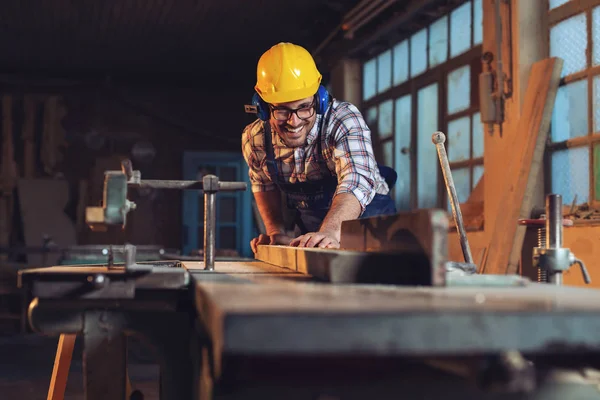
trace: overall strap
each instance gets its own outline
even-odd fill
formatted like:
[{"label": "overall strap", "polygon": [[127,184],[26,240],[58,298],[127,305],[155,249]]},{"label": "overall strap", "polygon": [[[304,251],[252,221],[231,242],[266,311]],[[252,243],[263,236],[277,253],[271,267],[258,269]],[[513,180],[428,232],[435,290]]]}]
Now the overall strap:
[{"label": "overall strap", "polygon": [[272,133],[271,126],[269,121],[265,121],[263,124],[264,132],[264,145],[266,153],[266,160],[267,168],[271,177],[272,181],[276,183],[279,182],[278,171],[277,165],[275,161],[274,148],[272,141]]},{"label": "overall strap", "polygon": [[334,102],[330,101],[324,117],[321,119],[317,139],[317,161],[319,165],[323,175],[328,175],[333,176],[332,172],[329,169],[327,162],[323,153],[322,144],[322,140],[326,140],[326,131],[328,127],[333,109],[333,103]]}]

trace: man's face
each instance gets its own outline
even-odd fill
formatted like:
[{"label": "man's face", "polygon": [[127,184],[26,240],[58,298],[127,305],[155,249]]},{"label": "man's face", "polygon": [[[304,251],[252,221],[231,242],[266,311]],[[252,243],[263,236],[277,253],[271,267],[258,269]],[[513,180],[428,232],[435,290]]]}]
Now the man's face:
[{"label": "man's face", "polygon": [[316,118],[316,113],[314,101],[314,95],[307,98],[292,102],[271,104],[271,119],[276,131],[287,147],[299,147],[304,145],[308,134],[314,125]]}]

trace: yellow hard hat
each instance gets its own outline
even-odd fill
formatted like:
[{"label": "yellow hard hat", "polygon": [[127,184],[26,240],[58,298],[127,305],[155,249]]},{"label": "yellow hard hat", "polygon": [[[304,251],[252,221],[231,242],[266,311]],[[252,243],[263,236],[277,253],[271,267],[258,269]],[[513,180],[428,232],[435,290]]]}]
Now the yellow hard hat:
[{"label": "yellow hard hat", "polygon": [[322,77],[316,66],[315,62],[310,53],[304,48],[296,44],[282,42],[272,47],[263,54],[259,60],[257,67],[257,82],[254,89],[266,103],[282,103],[296,101],[314,95],[318,90]]}]

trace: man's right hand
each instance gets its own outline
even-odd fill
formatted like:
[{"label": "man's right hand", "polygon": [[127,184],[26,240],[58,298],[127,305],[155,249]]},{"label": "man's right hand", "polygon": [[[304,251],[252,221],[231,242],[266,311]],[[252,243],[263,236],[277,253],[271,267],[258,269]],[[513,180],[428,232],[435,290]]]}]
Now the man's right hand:
[{"label": "man's right hand", "polygon": [[251,240],[250,244],[253,252],[256,253],[258,245],[262,244],[271,245],[289,245],[294,238],[288,236],[284,234],[275,234],[271,235],[261,234],[258,237]]}]

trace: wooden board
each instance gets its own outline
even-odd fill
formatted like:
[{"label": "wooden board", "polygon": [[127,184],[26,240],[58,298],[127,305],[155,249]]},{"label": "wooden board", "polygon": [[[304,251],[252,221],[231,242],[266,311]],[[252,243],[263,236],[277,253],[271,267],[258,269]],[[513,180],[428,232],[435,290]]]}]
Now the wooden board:
[{"label": "wooden board", "polygon": [[262,261],[309,275],[326,282],[342,284],[351,283],[372,283],[406,285],[439,285],[445,283],[445,280],[434,279],[433,267],[428,256],[422,252],[403,253],[389,252],[375,252],[306,248],[300,248],[285,246],[259,245],[255,258]]},{"label": "wooden board", "polygon": [[529,218],[533,204],[533,192],[543,161],[543,155],[563,63],[561,58],[549,58],[533,64],[523,105],[523,109],[515,137],[515,141],[507,154],[506,175],[496,220],[491,225],[492,232],[485,265],[482,272],[489,274],[512,274],[517,272],[526,228],[517,224],[518,218]]},{"label": "wooden board", "polygon": [[[22,223],[23,223],[25,245],[33,247],[41,247],[44,243],[44,237],[48,236],[56,246],[64,248],[78,244],[77,242],[75,226],[64,211],[69,199],[69,188],[67,180],[51,179],[19,179],[18,184],[18,190]],[[29,266],[38,267],[56,265],[60,257],[59,253],[37,254],[33,253],[26,256]]]},{"label": "wooden board", "polygon": [[433,284],[437,286],[445,285],[445,263],[448,259],[448,234],[449,226],[448,215],[444,210],[427,209],[408,212],[403,212],[393,215],[370,217],[342,222],[340,245],[342,249],[349,250],[374,252],[385,251],[413,255],[417,254],[427,257],[431,265]]},{"label": "wooden board", "polygon": [[198,314],[211,338],[217,366],[222,353],[263,355],[268,354],[348,354],[423,355],[496,352],[509,349],[536,352],[548,351],[550,343],[560,343],[563,348],[585,346],[600,348],[597,330],[600,325],[600,292],[590,289],[558,288],[543,284],[534,284],[525,288],[486,288],[485,293],[479,288],[462,288],[454,287],[432,288],[398,287],[375,285],[333,285],[310,283],[288,283],[245,285],[209,282],[197,282],[195,295]]},{"label": "wooden board", "polygon": [[247,283],[263,283],[275,281],[284,281],[288,280],[297,281],[309,281],[314,279],[310,276],[291,269],[259,261],[237,261],[235,262],[215,262],[215,266],[213,271],[204,271],[204,262],[182,262],[183,267],[191,273],[192,279],[196,282],[208,282]]}]

